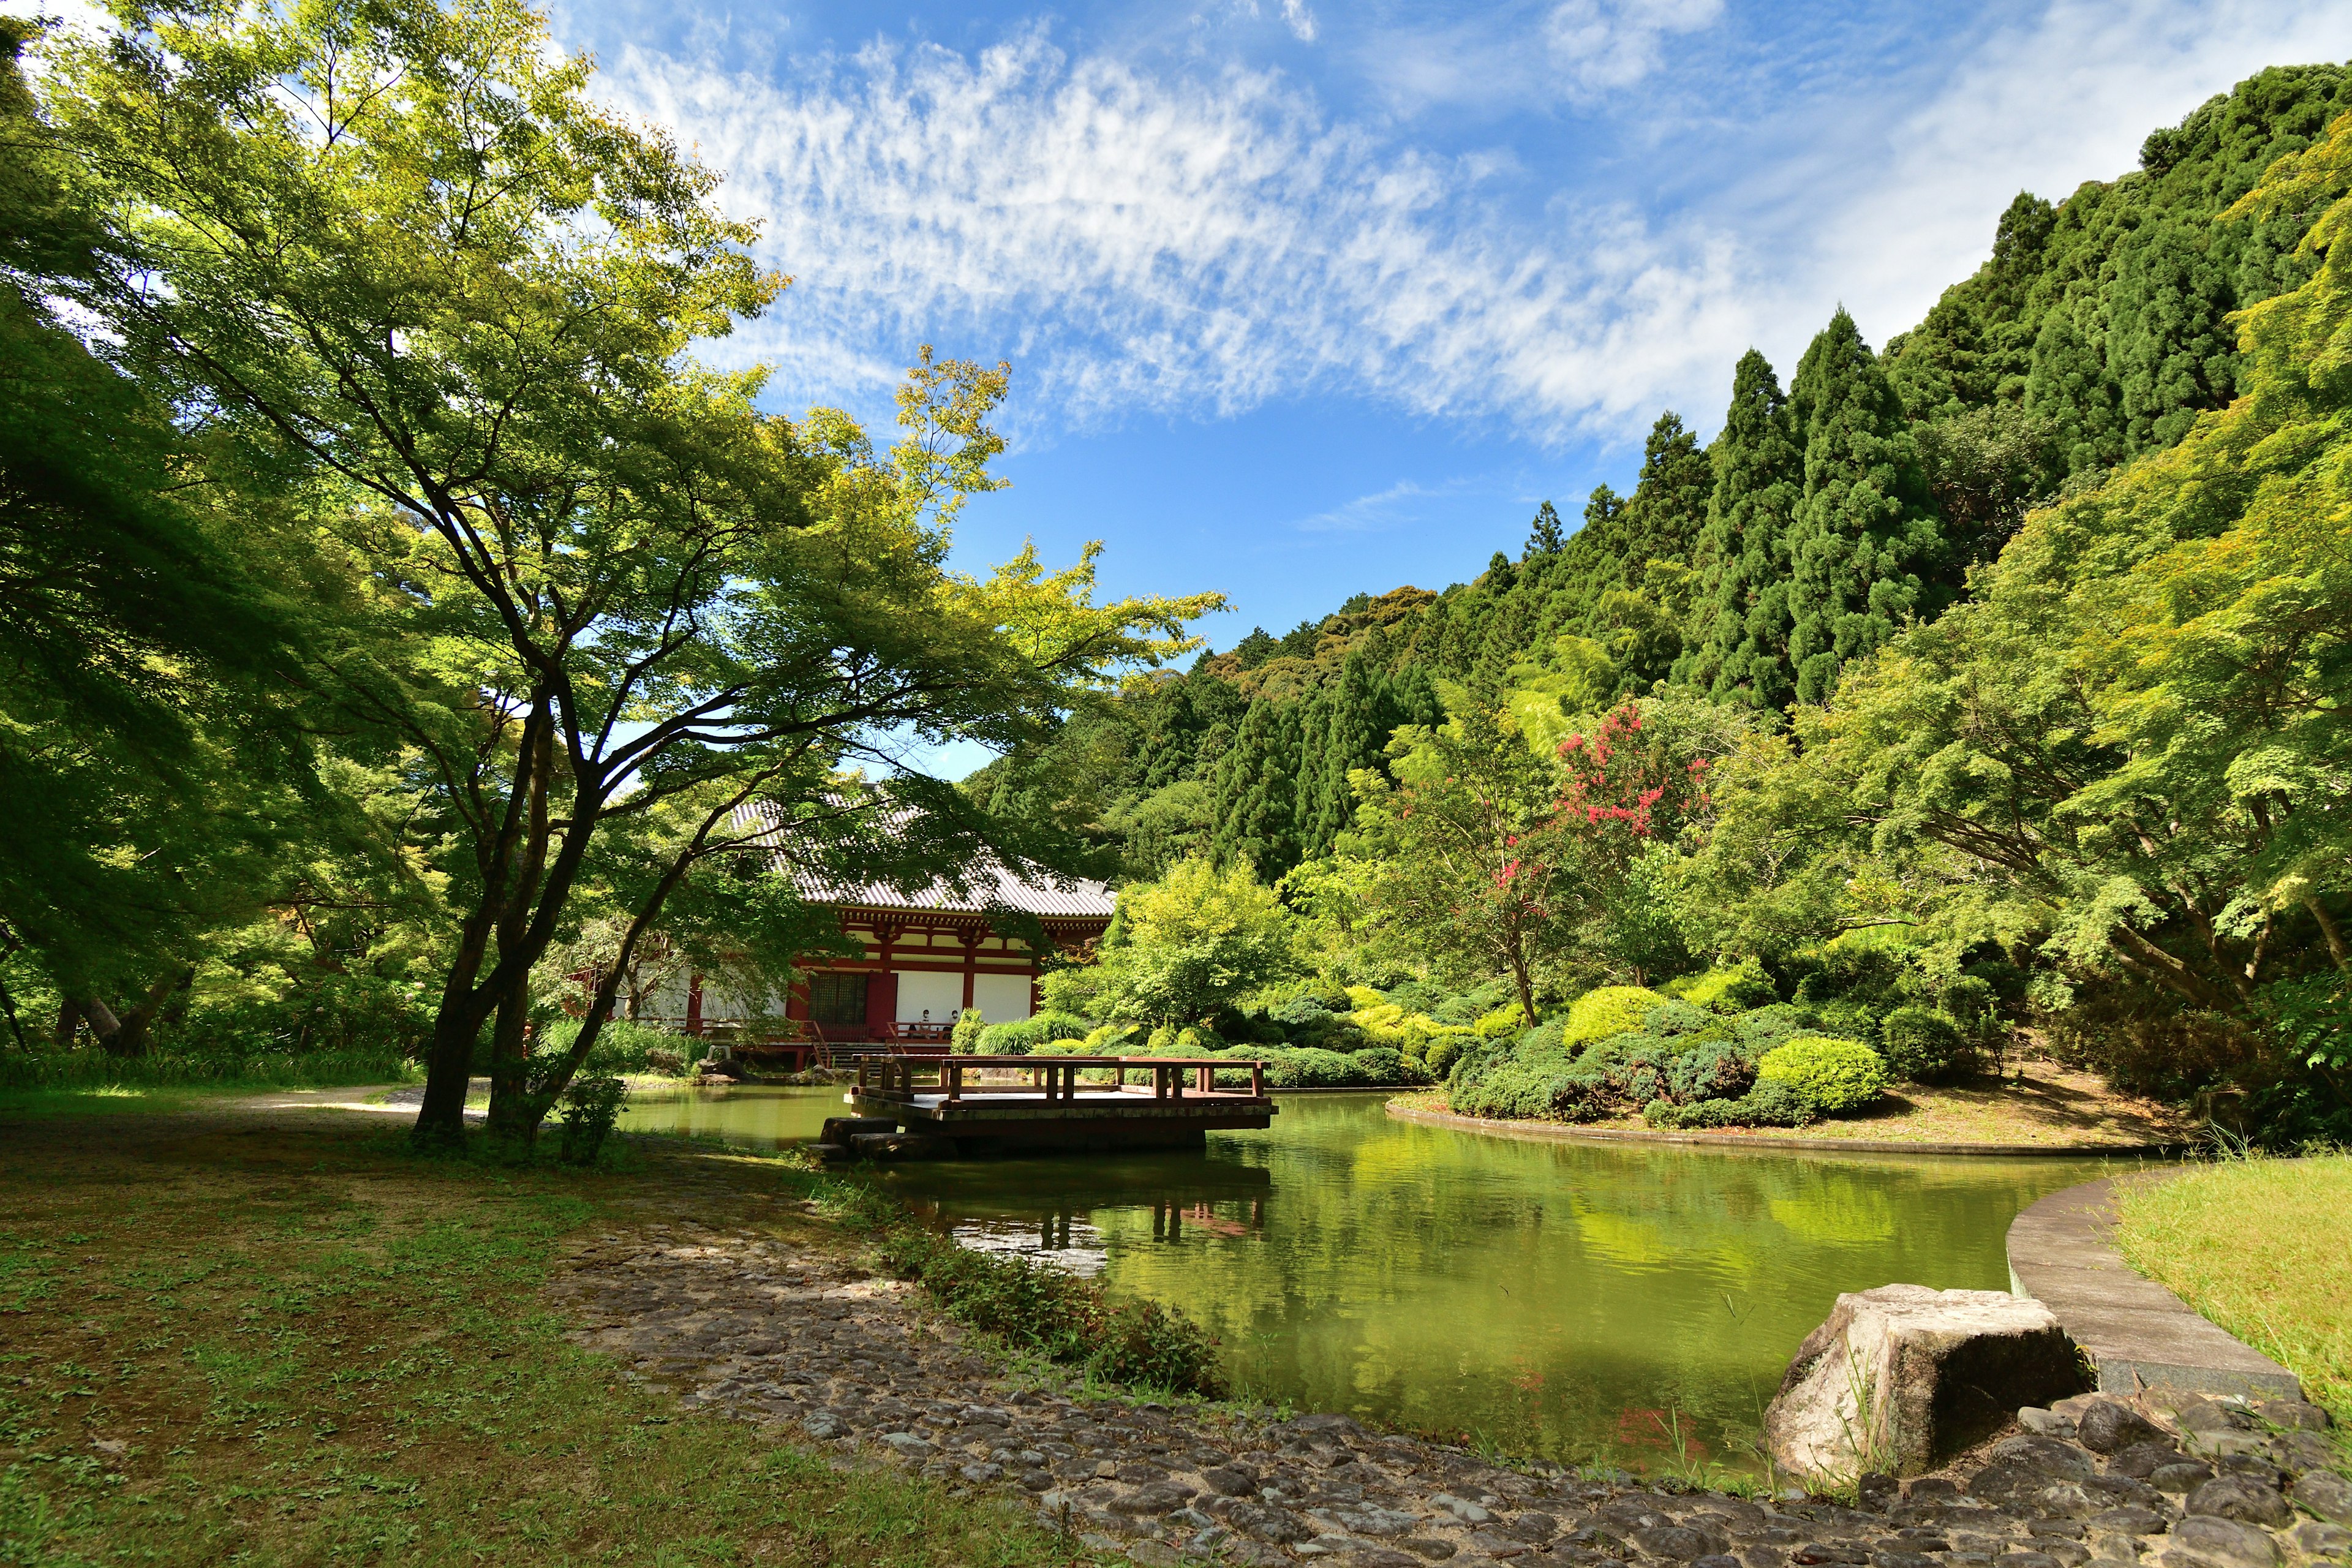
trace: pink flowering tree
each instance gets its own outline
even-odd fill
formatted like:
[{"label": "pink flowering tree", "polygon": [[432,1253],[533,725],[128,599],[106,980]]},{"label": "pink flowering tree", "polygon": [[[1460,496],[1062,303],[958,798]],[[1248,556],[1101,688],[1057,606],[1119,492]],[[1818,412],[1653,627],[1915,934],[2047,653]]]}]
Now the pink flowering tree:
[{"label": "pink flowering tree", "polygon": [[1707,758],[1685,755],[1654,727],[1646,729],[1640,710],[1629,703],[1607,714],[1590,734],[1570,734],[1559,744],[1559,786],[1552,829],[1596,919],[1591,940],[1640,982],[1682,952],[1662,882],[1677,837],[1710,807]]}]

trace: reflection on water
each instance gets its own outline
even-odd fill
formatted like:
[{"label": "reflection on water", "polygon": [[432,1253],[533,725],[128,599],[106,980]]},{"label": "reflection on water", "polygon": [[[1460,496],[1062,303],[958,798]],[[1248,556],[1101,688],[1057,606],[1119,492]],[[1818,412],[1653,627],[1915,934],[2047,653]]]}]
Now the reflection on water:
[{"label": "reflection on water", "polygon": [[[1941,1288],[2006,1289],[2003,1235],[2015,1212],[2042,1194],[2106,1170],[2095,1161],[1933,1158],[1519,1141],[1458,1132],[1388,1119],[1374,1095],[1288,1096],[1269,1131],[1212,1135],[1206,1152],[887,1166],[890,1189],[973,1242],[1101,1272],[1111,1287],[1179,1305],[1219,1337],[1236,1386],[1253,1394],[1559,1458],[1659,1457],[1672,1445],[1735,1464],[1791,1352],[1842,1292],[1901,1280]],[[838,1091],[733,1089],[630,1105],[628,1124],[777,1143],[814,1135],[824,1116],[843,1113]]]},{"label": "reflection on water", "polygon": [[1066,1215],[1047,1215],[1037,1224],[980,1220],[952,1224],[950,1233],[960,1245],[976,1251],[1016,1255],[1048,1264],[1083,1277],[1097,1276],[1108,1264],[1108,1253],[1100,1232],[1092,1226]]}]

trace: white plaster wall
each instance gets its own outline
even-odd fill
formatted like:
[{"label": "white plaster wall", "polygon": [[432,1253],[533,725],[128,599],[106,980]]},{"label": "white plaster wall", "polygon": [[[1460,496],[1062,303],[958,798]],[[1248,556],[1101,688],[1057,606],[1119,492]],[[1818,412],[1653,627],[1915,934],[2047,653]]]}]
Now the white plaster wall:
[{"label": "white plaster wall", "polygon": [[902,1023],[920,1022],[927,1008],[932,1023],[949,1022],[961,1006],[962,977],[961,973],[898,970],[896,1019]]},{"label": "white plaster wall", "polygon": [[987,1024],[995,1024],[1024,1020],[1030,1016],[1030,978],[1025,975],[994,975],[983,973],[975,978],[974,1003]]}]

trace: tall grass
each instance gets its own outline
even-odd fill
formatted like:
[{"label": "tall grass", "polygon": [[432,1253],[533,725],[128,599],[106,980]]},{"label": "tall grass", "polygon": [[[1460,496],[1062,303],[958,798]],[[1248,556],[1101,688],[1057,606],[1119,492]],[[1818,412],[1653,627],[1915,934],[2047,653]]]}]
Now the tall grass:
[{"label": "tall grass", "polygon": [[2221,1158],[2170,1179],[2125,1187],[2118,1200],[2117,1246],[2130,1262],[2222,1328],[2295,1373],[2311,1401],[2327,1409],[2339,1426],[2352,1426],[2352,1154],[2335,1152],[2289,1159],[2225,1149]]},{"label": "tall grass", "polygon": [[1181,1312],[1148,1300],[1114,1301],[1098,1281],[1076,1277],[1032,1259],[974,1251],[920,1224],[879,1189],[853,1180],[822,1179],[813,1188],[821,1206],[845,1227],[867,1234],[885,1266],[900,1278],[918,1280],[950,1317],[1002,1339],[1015,1350],[1085,1369],[1087,1376],[1135,1390],[1219,1399],[1226,1392],[1213,1338]]},{"label": "tall grass", "polygon": [[422,1081],[422,1067],[396,1047],[373,1048],[260,1052],[164,1050],[136,1057],[117,1057],[91,1047],[62,1050],[0,1050],[0,1089],[84,1089],[106,1087],[218,1087],[292,1088]]}]

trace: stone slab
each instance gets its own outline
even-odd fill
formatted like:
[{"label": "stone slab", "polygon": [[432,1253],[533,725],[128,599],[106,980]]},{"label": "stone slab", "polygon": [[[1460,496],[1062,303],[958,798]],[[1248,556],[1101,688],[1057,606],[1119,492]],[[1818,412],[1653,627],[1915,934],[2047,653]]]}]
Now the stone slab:
[{"label": "stone slab", "polygon": [[[2042,1301],[2090,1358],[2102,1393],[2130,1394],[2145,1388],[2258,1398],[2303,1398],[2300,1384],[2292,1373],[2196,1313],[2168,1289],[2136,1272],[2113,1245],[2115,1178],[2104,1178],[2051,1194],[2019,1215],[2008,1232],[2007,1246],[2013,1293]],[[2163,1179],[2161,1171],[2122,1180]]]}]

